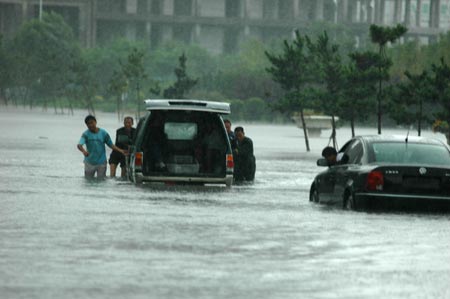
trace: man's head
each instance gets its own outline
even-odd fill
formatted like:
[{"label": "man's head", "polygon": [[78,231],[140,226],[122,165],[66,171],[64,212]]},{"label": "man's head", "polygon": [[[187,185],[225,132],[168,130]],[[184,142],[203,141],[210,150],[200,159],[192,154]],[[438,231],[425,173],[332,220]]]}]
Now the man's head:
[{"label": "man's head", "polygon": [[224,122],[225,127],[227,131],[227,132],[231,132],[231,121],[227,119],[225,119]]},{"label": "man's head", "polygon": [[241,142],[245,137],[245,133],[243,127],[236,127],[234,131],[235,135],[239,142]]},{"label": "man's head", "polygon": [[134,122],[132,117],[130,116],[128,116],[124,118],[124,127],[128,129],[129,129],[133,126],[133,122]]},{"label": "man's head", "polygon": [[91,115],[87,115],[85,119],[85,123],[88,128],[90,131],[95,133],[97,131],[97,127],[96,126],[97,122],[95,116]]},{"label": "man's head", "polygon": [[330,146],[328,146],[324,148],[322,152],[322,156],[327,160],[330,165],[335,164],[336,162],[337,153],[336,149]]}]

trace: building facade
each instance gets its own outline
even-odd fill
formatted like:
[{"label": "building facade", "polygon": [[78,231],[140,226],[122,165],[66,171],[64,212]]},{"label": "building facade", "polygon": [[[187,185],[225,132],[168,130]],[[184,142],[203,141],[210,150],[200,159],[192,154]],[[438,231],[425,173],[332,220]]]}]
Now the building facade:
[{"label": "building facade", "polygon": [[323,21],[347,25],[355,29],[355,36],[360,28],[367,29],[369,24],[390,25],[401,23],[409,28],[408,34],[409,38],[420,38],[426,41],[433,39],[450,29],[450,0],[0,0],[0,32],[7,37],[13,35],[24,21],[38,17],[42,8],[44,12],[53,11],[61,14],[84,46],[89,47],[105,43],[120,36],[132,40],[148,40],[152,46],[157,46],[166,41],[172,40],[199,44],[214,53],[227,53],[236,51],[244,40],[254,38],[266,41],[276,37],[289,37],[295,29],[307,28],[312,22]]}]

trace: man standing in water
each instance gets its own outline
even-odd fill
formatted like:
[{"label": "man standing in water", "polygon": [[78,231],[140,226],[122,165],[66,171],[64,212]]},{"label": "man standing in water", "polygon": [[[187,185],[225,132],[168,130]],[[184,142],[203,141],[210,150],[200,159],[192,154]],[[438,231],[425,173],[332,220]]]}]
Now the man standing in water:
[{"label": "man standing in water", "polygon": [[236,137],[236,147],[233,151],[233,154],[235,163],[234,174],[234,178],[235,182],[254,181],[256,167],[255,158],[253,150],[253,143],[251,139],[245,136],[243,127],[236,127],[234,132]]},{"label": "man standing in water", "polygon": [[[133,125],[133,119],[130,115],[124,118],[124,126],[116,131],[116,136],[115,145],[123,150],[128,151],[128,147],[130,146],[135,135],[136,129],[132,127]],[[126,157],[122,154],[116,151],[112,151],[110,155],[109,161],[110,169],[110,176],[115,178],[117,166],[120,164],[121,170],[121,177],[125,177],[126,173],[126,160],[125,162]]]},{"label": "man standing in water", "polygon": [[[95,117],[89,114],[85,119],[85,123],[88,129],[83,133],[77,146],[78,150],[83,153],[85,166],[85,178],[93,178],[97,172],[97,178],[102,179],[106,176],[107,161],[106,157],[105,144],[114,150],[125,156],[126,152],[114,145],[109,135],[106,130],[97,127],[97,122]],[[82,146],[86,144],[86,149]]]}]

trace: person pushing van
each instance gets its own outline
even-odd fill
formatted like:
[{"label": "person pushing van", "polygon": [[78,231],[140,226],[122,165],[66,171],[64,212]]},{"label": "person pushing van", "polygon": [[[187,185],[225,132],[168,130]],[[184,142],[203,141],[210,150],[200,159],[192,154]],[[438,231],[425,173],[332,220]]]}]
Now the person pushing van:
[{"label": "person pushing van", "polygon": [[[88,115],[85,119],[85,123],[88,129],[82,135],[77,146],[78,150],[83,153],[84,157],[85,171],[85,178],[93,178],[97,172],[97,178],[105,178],[106,176],[107,161],[105,148],[105,144],[112,149],[124,155],[126,155],[125,151],[114,145],[107,131],[101,128],[98,128],[96,118],[92,115]],[[86,145],[86,149],[82,146]]]}]

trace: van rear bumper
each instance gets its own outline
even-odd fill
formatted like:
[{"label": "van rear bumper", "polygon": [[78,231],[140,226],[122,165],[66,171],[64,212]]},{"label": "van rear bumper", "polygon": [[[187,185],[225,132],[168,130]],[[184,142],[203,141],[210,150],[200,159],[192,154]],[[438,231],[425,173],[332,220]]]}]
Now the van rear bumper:
[{"label": "van rear bumper", "polygon": [[181,176],[146,176],[141,173],[136,173],[135,176],[137,182],[153,182],[176,183],[182,183],[205,184],[223,184],[231,187],[233,180],[233,175],[228,174],[224,177],[203,177]]}]

